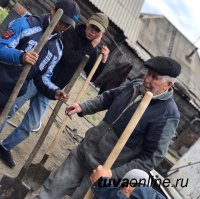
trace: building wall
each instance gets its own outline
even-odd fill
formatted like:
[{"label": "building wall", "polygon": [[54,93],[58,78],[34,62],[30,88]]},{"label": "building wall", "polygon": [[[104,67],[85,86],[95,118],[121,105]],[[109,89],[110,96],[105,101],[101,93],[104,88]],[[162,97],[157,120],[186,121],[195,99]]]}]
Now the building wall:
[{"label": "building wall", "polygon": [[200,61],[198,53],[196,51],[191,58],[191,62],[185,57],[188,55],[195,49],[194,45],[177,30],[165,17],[161,16],[143,15],[141,18],[143,25],[142,25],[138,39],[138,42],[148,51],[154,56],[160,55],[165,56],[170,56],[176,60],[181,63],[182,67],[181,75],[177,78],[186,85],[187,85],[190,91],[193,92],[200,100],[200,80],[199,76],[200,72]]},{"label": "building wall", "polygon": [[176,89],[174,93],[174,98],[177,104],[178,108],[179,109],[181,118],[178,126],[177,131],[176,137],[174,137],[172,142],[170,146],[170,149],[177,153],[177,158],[183,155],[197,140],[200,136],[200,123],[193,123],[194,119],[196,118],[200,118],[199,111],[194,107],[186,100],[185,96],[181,95],[184,93],[180,90]]},{"label": "building wall", "polygon": [[88,0],[97,7],[109,17],[111,21],[115,23],[120,29],[124,31],[124,35],[132,42],[135,42],[138,36],[139,31],[138,27],[139,23],[139,17],[142,6],[144,2],[144,0],[95,0]]},{"label": "building wall", "polygon": [[[182,168],[181,167],[178,171],[173,174],[169,176],[169,179],[174,183],[172,184],[176,184],[177,179],[183,179],[183,183],[184,182],[182,185],[187,185],[187,187],[185,187],[177,186],[177,188],[180,192],[184,199],[196,199],[200,198],[200,156],[199,157],[200,151],[200,138],[190,149],[177,163],[174,167],[170,168],[173,169],[174,169],[191,164],[197,162],[199,162],[199,163]],[[188,184],[186,181],[188,178]],[[173,172],[172,170],[169,174]]]}]

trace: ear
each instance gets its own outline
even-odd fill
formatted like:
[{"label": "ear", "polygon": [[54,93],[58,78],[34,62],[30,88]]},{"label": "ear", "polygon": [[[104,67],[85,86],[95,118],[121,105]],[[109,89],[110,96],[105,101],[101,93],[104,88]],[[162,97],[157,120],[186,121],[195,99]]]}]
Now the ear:
[{"label": "ear", "polygon": [[88,28],[89,24],[89,20],[86,21],[86,25]]},{"label": "ear", "polygon": [[171,88],[173,85],[173,83],[169,81],[167,85],[168,85],[168,88]]},{"label": "ear", "polygon": [[51,16],[54,16],[56,12],[56,8],[54,7],[52,7],[50,14],[51,12]]},{"label": "ear", "polygon": [[128,187],[124,187],[122,190],[123,194],[128,197],[129,197],[129,189],[128,191],[129,188]]},{"label": "ear", "polygon": [[134,189],[134,187],[131,187],[129,184],[128,186],[123,188],[122,191],[122,192],[125,196],[129,198]]}]

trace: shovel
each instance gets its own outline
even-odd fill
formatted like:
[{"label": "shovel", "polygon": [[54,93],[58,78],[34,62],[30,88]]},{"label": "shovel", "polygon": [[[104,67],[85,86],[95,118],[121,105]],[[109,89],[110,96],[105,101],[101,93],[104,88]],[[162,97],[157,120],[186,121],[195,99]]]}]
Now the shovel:
[{"label": "shovel", "polygon": [[[31,164],[31,165],[26,174],[24,178],[24,183],[25,181],[27,185],[31,187],[31,190],[35,191],[36,190],[41,186],[49,175],[50,175],[51,171],[45,168],[45,164],[52,152],[53,152],[54,148],[59,141],[59,139],[69,121],[69,117],[66,117],[63,121],[61,126],[58,131],[53,140],[49,146],[41,161],[37,164]],[[102,54],[100,54],[85,82],[80,91],[78,95],[75,100],[76,103],[79,102],[79,101],[87,87],[88,87],[90,81],[100,63],[102,59]]]},{"label": "shovel", "polygon": [[[146,93],[141,102],[137,108],[129,122],[124,131],[118,140],[116,144],[105,162],[103,166],[104,169],[109,170],[112,166],[115,161],[125,145],[127,141],[131,135],[137,124],[148,106],[153,96],[154,95],[150,92],[146,92]],[[93,194],[91,190],[90,188],[83,199],[92,199]]]},{"label": "shovel", "polygon": [[[27,194],[31,189],[23,180],[24,177],[30,166],[32,161],[36,155],[43,143],[47,135],[60,108],[63,102],[62,101],[58,101],[46,125],[39,139],[29,157],[20,171],[17,177],[15,178],[8,176],[4,175],[1,181],[0,182],[0,198],[5,199],[21,199],[25,198]],[[83,68],[87,62],[89,58],[89,56],[85,55],[75,74],[73,76],[68,85],[66,86],[64,91],[68,94],[70,90]],[[39,172],[36,170],[34,170],[34,172]]]},{"label": "shovel", "polygon": [[[24,67],[23,71],[22,71],[18,80],[7,102],[0,116],[0,126],[3,124],[4,120],[7,116],[10,110],[18,95],[28,74],[30,70],[32,65],[30,64],[26,64]],[[59,20],[62,15],[63,12],[62,9],[58,9],[57,14],[51,22],[48,27],[39,41],[38,45],[35,47],[34,51],[39,54],[43,47],[47,41],[52,32]]]}]

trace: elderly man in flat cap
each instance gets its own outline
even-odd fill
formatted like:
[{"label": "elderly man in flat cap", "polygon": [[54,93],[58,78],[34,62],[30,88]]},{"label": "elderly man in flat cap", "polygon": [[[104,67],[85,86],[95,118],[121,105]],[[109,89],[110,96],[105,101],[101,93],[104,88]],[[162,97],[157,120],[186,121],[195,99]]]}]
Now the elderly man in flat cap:
[{"label": "elderly man in flat cap", "polygon": [[173,98],[173,85],[177,77],[181,71],[181,67],[179,63],[171,58],[158,56],[148,60],[143,65],[148,69],[143,80],[135,80],[122,87],[117,88],[105,92],[91,100],[81,104],[73,103],[66,110],[66,114],[70,116],[76,113],[80,116],[88,114],[93,114],[100,111],[108,109],[103,121],[95,127],[91,128],[86,132],[85,139],[71,152],[67,158],[56,171],[52,172],[42,188],[40,194],[37,198],[44,199],[61,199],[64,195],[68,195],[75,199],[82,199],[90,185],[89,177],[94,169],[99,165],[103,165],[108,156],[124,130],[139,104],[145,92],[149,91],[153,93],[153,98],[141,119],[126,144],[118,158],[111,169],[113,178],[122,178],[130,169],[141,169],[148,172],[156,167],[163,159],[167,152],[170,141],[174,134],[180,119],[180,114],[177,106]]}]

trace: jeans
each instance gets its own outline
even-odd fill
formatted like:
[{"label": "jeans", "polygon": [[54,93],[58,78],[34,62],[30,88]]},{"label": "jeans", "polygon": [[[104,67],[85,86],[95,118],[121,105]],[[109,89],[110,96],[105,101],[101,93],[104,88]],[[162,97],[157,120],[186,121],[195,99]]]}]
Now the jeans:
[{"label": "jeans", "polygon": [[45,182],[40,191],[39,195],[34,198],[37,199],[61,199],[66,195],[70,196],[71,198],[72,199],[83,199],[86,193],[90,186],[90,183],[89,178],[91,174],[91,171],[90,171],[84,166],[77,153],[77,149],[74,149],[69,155],[63,163],[58,167],[56,171],[52,172]]},{"label": "jeans", "polygon": [[19,126],[5,139],[2,142],[3,147],[7,150],[10,150],[20,143],[29,136],[31,131],[39,126],[39,123],[43,115],[49,104],[49,99],[40,93],[38,91],[34,84],[33,80],[31,80],[28,87],[27,91],[24,95],[17,98],[6,120],[14,115],[16,112],[26,101],[30,100],[30,104],[29,108]]},{"label": "jeans", "polygon": [[26,101],[30,100],[33,96],[37,94],[38,91],[34,84],[33,80],[32,79],[29,83],[27,90],[25,94],[17,98],[14,103],[9,113],[5,119],[3,124],[4,125],[0,126],[0,132],[2,131],[6,124],[8,119],[13,117],[18,110],[23,106]]}]

